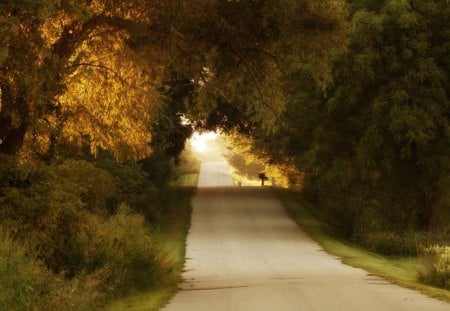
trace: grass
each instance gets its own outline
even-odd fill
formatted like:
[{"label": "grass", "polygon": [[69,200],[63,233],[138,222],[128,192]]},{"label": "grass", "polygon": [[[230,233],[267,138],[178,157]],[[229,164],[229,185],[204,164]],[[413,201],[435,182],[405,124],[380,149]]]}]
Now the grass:
[{"label": "grass", "polygon": [[174,195],[172,207],[163,215],[158,228],[155,231],[156,238],[158,245],[167,256],[173,268],[173,273],[169,277],[167,285],[155,288],[147,292],[137,293],[116,301],[105,309],[109,311],[149,311],[158,310],[164,306],[171,298],[176,293],[178,284],[182,281],[181,274],[184,268],[185,254],[186,238],[190,224],[190,217],[192,209],[190,203],[194,191],[193,187],[173,188]]},{"label": "grass", "polygon": [[171,185],[175,187],[195,187],[197,186],[199,174],[197,173],[189,173],[187,174],[182,174],[177,177],[177,179],[172,182]]},{"label": "grass", "polygon": [[366,250],[347,241],[335,237],[329,227],[318,219],[320,218],[316,211],[306,202],[300,193],[279,188],[276,188],[275,192],[282,202],[286,210],[297,223],[302,228],[307,232],[323,247],[325,251],[333,255],[340,257],[342,262],[351,266],[361,268],[372,274],[383,278],[395,284],[412,289],[417,290],[429,296],[441,299],[450,302],[450,291],[443,289],[437,288],[423,284],[418,281],[418,272],[425,267],[417,257],[399,257],[383,256]]}]

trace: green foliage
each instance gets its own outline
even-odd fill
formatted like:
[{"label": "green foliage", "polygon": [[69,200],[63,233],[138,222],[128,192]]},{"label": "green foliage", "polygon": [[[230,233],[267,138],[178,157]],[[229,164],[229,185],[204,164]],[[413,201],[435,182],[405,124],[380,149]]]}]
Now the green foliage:
[{"label": "green foliage", "polygon": [[164,276],[170,273],[171,265],[155,244],[153,235],[143,216],[132,212],[128,205],[122,204],[115,215],[107,217],[91,214],[87,215],[78,231],[74,232],[73,238],[76,242],[77,252],[72,251],[74,260],[88,273],[97,272],[101,278],[102,291],[110,296],[125,295],[131,291],[149,288],[164,282]]},{"label": "green foliage", "polygon": [[32,253],[29,247],[21,245],[12,239],[10,234],[6,232],[4,228],[0,226],[0,309],[5,310],[29,310],[39,300],[42,293],[46,291],[45,279],[49,276],[43,265],[36,260],[36,255]]},{"label": "green foliage", "polygon": [[[304,190],[324,213],[329,223],[333,224],[341,234],[386,253],[392,253],[397,248],[400,252],[413,253],[415,245],[405,232],[427,232],[435,226],[444,231],[450,210],[448,195],[448,177],[450,173],[450,100],[448,54],[449,56],[450,8],[447,1],[362,1],[350,2],[351,35],[348,50],[335,52],[332,73],[332,82],[324,88],[314,80],[314,68],[309,63],[284,74],[284,82],[287,104],[277,127],[271,132],[255,123],[251,131],[257,152],[267,154],[273,163],[294,163],[299,171],[305,173]],[[404,242],[408,246],[396,248]]]},{"label": "green foliage", "polygon": [[84,269],[76,261],[78,248],[73,237],[80,230],[88,211],[101,214],[106,212],[106,202],[108,197],[114,193],[114,184],[112,178],[107,173],[84,161],[77,161],[69,160],[60,165],[42,166],[33,173],[33,180],[29,186],[24,188],[8,187],[3,190],[4,195],[0,197],[0,213],[3,222],[22,239],[35,241],[39,245],[40,251],[39,255],[50,269],[56,272],[65,272],[72,276]]},{"label": "green foliage", "polygon": [[66,280],[48,271],[43,262],[37,258],[37,253],[33,247],[13,239],[11,234],[1,226],[0,229],[0,308],[3,310],[39,310],[46,309],[62,311],[79,310],[93,310],[96,304],[96,300],[100,294],[98,286],[101,280],[98,274],[94,273],[90,275],[80,275],[70,280]]},{"label": "green foliage", "polygon": [[408,234],[402,234],[391,232],[386,231],[382,232],[371,232],[369,231],[361,240],[360,242],[369,249],[378,253],[386,255],[408,255],[413,256],[417,255],[417,248],[421,243],[423,241],[423,237],[419,234],[410,233]]},{"label": "green foliage", "polygon": [[[117,190],[109,199],[108,207],[114,211],[118,204],[122,202],[126,203],[135,211],[145,216],[150,223],[155,221],[159,216],[159,214],[163,208],[163,201],[160,194],[161,188],[156,188],[153,183],[148,173],[142,169],[142,165],[135,163],[119,163],[115,161],[107,155],[102,155],[97,162],[97,166],[101,168],[113,176]],[[165,181],[160,181],[163,185]],[[153,174],[153,178],[156,178]]]},{"label": "green foliage", "polygon": [[0,154],[0,163],[3,163],[0,167],[0,192],[3,187],[13,186],[17,187],[26,186],[28,180],[32,172],[31,168],[26,169],[22,168],[18,162],[17,157],[3,154]]},{"label": "green foliage", "polygon": [[116,185],[112,176],[107,172],[97,167],[93,164],[82,160],[66,160],[63,164],[54,166],[54,172],[55,176],[52,176],[52,170],[46,170],[46,174],[50,174],[50,178],[57,180],[60,182],[68,183],[63,185],[64,188],[71,191],[79,197],[87,209],[96,212],[102,212],[106,207],[108,198],[116,192]]},{"label": "green foliage", "polygon": [[450,289],[450,246],[432,245],[431,246],[425,247],[420,248],[419,253],[421,259],[425,266],[425,270],[419,273],[419,278],[425,283],[444,288]]},{"label": "green foliage", "polygon": [[189,187],[172,189],[171,195],[175,198],[171,203],[159,224],[158,230],[153,234],[153,245],[158,247],[164,255],[166,262],[170,263],[170,269],[166,269],[164,274],[157,287],[152,289],[127,296],[113,302],[113,304],[106,309],[111,311],[140,309],[151,310],[160,310],[170,299],[177,290],[179,284],[182,280],[181,275],[184,269],[186,245],[186,238],[190,224],[191,208],[190,202],[195,188]]},{"label": "green foliage", "polygon": [[[138,164],[120,164],[108,158],[101,160],[97,166],[83,160],[67,160],[60,164],[38,164],[33,167],[19,163],[16,157],[3,156],[6,165],[1,169],[0,206],[1,224],[16,236],[18,240],[31,241],[34,246],[25,251],[20,248],[17,255],[22,262],[17,262],[17,269],[23,269],[24,273],[36,271],[26,267],[40,267],[44,270],[30,276],[30,282],[40,282],[39,273],[45,273],[44,279],[48,277],[50,289],[43,303],[56,309],[72,304],[90,306],[104,296],[109,297],[125,294],[132,290],[138,290],[164,283],[164,277],[170,274],[172,263],[167,260],[155,243],[149,226],[164,209],[159,189],[153,186],[147,175]],[[8,247],[12,247],[12,239],[5,235],[3,239]],[[37,304],[37,296],[26,295],[27,299]],[[60,279],[54,273],[62,274],[67,280]],[[89,291],[85,291],[84,287],[90,287]],[[24,279],[24,287],[28,284]]]},{"label": "green foliage", "polygon": [[[90,310],[106,299],[124,295],[132,291],[158,286],[170,281],[174,263],[169,260],[154,238],[156,227],[149,224],[161,219],[167,203],[159,189],[153,186],[147,175],[138,164],[120,164],[106,157],[95,164],[82,160],[70,160],[49,165],[37,162],[33,165],[20,163],[17,157],[1,156],[5,159],[0,174],[1,185],[0,190],[0,228],[7,228],[14,238],[0,230],[0,251],[11,257],[0,255],[0,263],[5,296],[0,298],[6,304],[17,302],[24,306],[10,309],[30,309],[26,304],[54,310]],[[6,299],[11,293],[12,301]]]}]

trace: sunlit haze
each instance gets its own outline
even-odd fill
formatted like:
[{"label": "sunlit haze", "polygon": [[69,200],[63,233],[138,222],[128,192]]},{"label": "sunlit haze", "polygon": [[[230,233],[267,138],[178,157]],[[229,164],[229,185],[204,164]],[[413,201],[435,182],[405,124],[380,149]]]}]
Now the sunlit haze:
[{"label": "sunlit haze", "polygon": [[217,138],[219,134],[215,132],[207,132],[203,133],[195,132],[191,138],[190,141],[191,146],[199,153],[204,153],[209,150],[208,149],[208,143],[209,141],[217,139]]}]

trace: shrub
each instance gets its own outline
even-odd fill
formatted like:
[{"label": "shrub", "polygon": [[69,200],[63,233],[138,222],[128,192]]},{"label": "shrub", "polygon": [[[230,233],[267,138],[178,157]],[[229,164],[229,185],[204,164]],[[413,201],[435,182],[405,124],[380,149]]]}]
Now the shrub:
[{"label": "shrub", "polygon": [[130,289],[141,289],[150,287],[162,282],[164,278],[170,271],[170,264],[164,256],[159,251],[156,247],[149,229],[143,217],[139,215],[131,213],[130,209],[126,206],[122,204],[117,215],[113,217],[105,224],[109,232],[110,242],[108,249],[111,253],[108,257],[107,267],[110,269],[110,276],[111,284],[116,284],[118,290],[123,291],[127,291]]},{"label": "shrub", "polygon": [[101,168],[105,170],[115,178],[115,182],[117,186],[117,191],[112,199],[116,205],[123,202],[130,206],[133,211],[143,214],[148,222],[153,222],[157,220],[163,207],[163,200],[160,189],[156,188],[150,179],[148,174],[142,170],[140,164],[128,163],[118,163],[108,157],[105,156],[96,164]]},{"label": "shrub", "polygon": [[124,294],[133,289],[139,290],[153,286],[163,282],[164,276],[170,273],[170,264],[157,248],[155,244],[150,230],[143,216],[132,213],[128,205],[122,204],[119,209],[117,214],[105,220],[94,216],[89,218],[86,230],[80,230],[78,239],[85,247],[82,256],[86,262],[86,267],[103,269],[103,274],[108,287],[104,289],[111,294]]},{"label": "shrub", "polygon": [[103,277],[100,272],[95,272],[97,273],[87,274],[83,273],[69,280],[52,275],[53,280],[51,290],[42,297],[37,310],[68,311],[89,311],[98,310],[99,306],[101,303],[101,298],[105,297],[101,290],[101,285],[104,281]]},{"label": "shrub", "polygon": [[[139,290],[162,284],[170,279],[172,265],[156,246],[149,227],[143,216],[132,213],[129,207],[122,204],[115,216],[99,215],[87,212],[77,214],[79,219],[77,228],[65,233],[64,239],[68,241],[65,246],[66,255],[54,253],[46,259],[60,260],[65,257],[71,259],[72,274],[66,271],[65,275],[58,275],[48,271],[43,262],[38,259],[35,247],[22,246],[7,234],[0,230],[0,310],[32,310],[32,306],[38,309],[63,310],[89,310],[94,308],[101,298],[124,295],[133,290]],[[65,214],[63,219],[74,219]]]},{"label": "shrub", "polygon": [[421,242],[423,238],[421,234],[417,233],[409,233],[401,234],[393,232],[387,231],[377,232],[368,233],[362,237],[362,241],[363,245],[376,252],[386,255],[409,255],[413,256],[417,254],[417,245]]},{"label": "shrub", "polygon": [[116,191],[116,187],[114,179],[109,173],[104,170],[97,167],[90,163],[83,160],[67,160],[58,166],[50,166],[50,176],[55,178],[58,183],[62,184],[65,190],[77,194],[88,209],[98,212],[102,212],[105,211],[108,198],[112,196]]},{"label": "shrub", "polygon": [[3,196],[0,196],[0,215],[2,223],[15,233],[21,240],[33,240],[39,250],[39,256],[51,270],[58,273],[63,272],[71,277],[80,272],[84,269],[83,262],[78,259],[81,247],[75,238],[84,223],[87,211],[102,214],[107,214],[106,203],[108,197],[114,193],[115,189],[113,178],[102,170],[85,161],[76,161],[70,160],[58,165],[52,165],[34,172],[34,181],[29,187],[23,188],[9,187],[3,189]]},{"label": "shrub", "polygon": [[419,255],[424,265],[424,270],[419,272],[419,278],[422,282],[439,287],[450,289],[450,246],[431,245],[433,246],[421,247],[419,249]]},{"label": "shrub", "polygon": [[10,234],[0,227],[0,310],[28,310],[39,300],[42,292],[46,292],[45,279],[49,276],[43,265],[38,262],[35,255],[28,246],[20,244],[12,239]]},{"label": "shrub", "polygon": [[[164,282],[166,276],[171,274],[172,265],[155,245],[150,227],[146,220],[154,218],[161,205],[161,191],[153,186],[139,165],[114,163],[107,171],[85,161],[68,160],[60,164],[47,165],[39,164],[32,168],[24,166],[12,158],[8,158],[8,168],[0,167],[0,228],[8,228],[8,234],[0,232],[0,310],[42,310],[91,310],[103,298],[125,294],[129,291],[147,288]],[[115,207],[110,209],[111,197],[116,197]],[[18,241],[27,241],[23,247]],[[14,233],[14,240],[9,236]]]},{"label": "shrub", "polygon": [[98,285],[102,283],[100,273],[86,274],[82,274],[70,280],[62,278],[61,276],[51,273],[37,257],[34,247],[20,242],[12,238],[10,233],[0,227],[0,310],[36,310],[69,311],[94,310],[100,294]]}]

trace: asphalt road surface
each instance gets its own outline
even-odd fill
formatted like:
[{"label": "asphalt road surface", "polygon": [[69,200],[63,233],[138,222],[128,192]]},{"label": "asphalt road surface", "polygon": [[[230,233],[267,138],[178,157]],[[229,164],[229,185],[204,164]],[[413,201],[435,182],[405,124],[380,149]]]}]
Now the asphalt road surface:
[{"label": "asphalt road surface", "polygon": [[187,242],[187,258],[182,289],[163,310],[169,311],[180,310],[184,311],[257,310],[277,310],[372,311],[401,311],[428,310],[433,311],[450,310],[450,304],[427,297],[417,292],[396,286],[380,278],[372,276],[366,272],[343,264],[336,258],[325,253],[322,248],[302,231],[286,213],[280,203],[271,192],[270,188],[256,187],[252,188],[234,187],[228,166],[222,162],[202,163],[198,192],[193,199],[192,223]]}]

